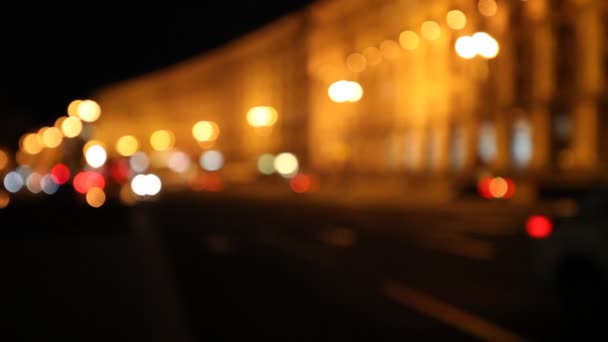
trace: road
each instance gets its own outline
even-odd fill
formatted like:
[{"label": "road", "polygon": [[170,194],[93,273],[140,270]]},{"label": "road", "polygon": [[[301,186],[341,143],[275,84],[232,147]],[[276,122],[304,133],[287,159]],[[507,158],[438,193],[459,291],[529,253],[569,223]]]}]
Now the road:
[{"label": "road", "polygon": [[[510,212],[498,216],[493,212],[452,213],[434,210],[409,212],[377,209],[366,211],[344,208],[316,207],[290,202],[257,202],[238,204],[210,200],[199,205],[193,199],[188,206],[172,206],[168,215],[162,210],[151,210],[161,214],[154,220],[164,233],[185,292],[194,327],[202,327],[201,336],[210,331],[199,323],[207,321],[205,305],[217,293],[231,289],[228,298],[251,304],[224,312],[222,300],[216,305],[222,317],[216,325],[223,327],[240,314],[246,316],[236,320],[252,331],[252,335],[292,340],[349,339],[364,336],[368,339],[393,338],[468,340],[520,340],[555,339],[565,332],[554,328],[562,323],[557,304],[550,292],[538,287],[527,254],[528,240],[515,227],[524,218]],[[201,291],[210,281],[217,281],[210,295]],[[210,274],[190,272],[198,262]],[[197,223],[191,221],[197,212],[199,216]],[[172,221],[178,217],[189,221]],[[221,328],[221,333],[232,332]]]},{"label": "road", "polygon": [[[80,205],[25,204],[0,214],[0,222],[8,222],[8,218],[22,217],[23,226],[13,224],[3,232],[2,263],[5,275],[3,305],[12,318],[4,332],[13,336],[70,336],[85,340],[130,339],[152,341],[198,341],[235,340],[242,337],[292,341],[329,340],[434,340],[481,341],[566,340],[578,333],[564,316],[552,289],[537,281],[530,257],[531,242],[522,234],[521,223],[529,212],[515,209],[499,210],[494,206],[402,210],[376,207],[366,210],[315,204],[297,200],[240,200],[200,194],[177,194],[127,209],[110,204],[97,210]],[[63,229],[51,228],[53,223],[65,222]]]}]

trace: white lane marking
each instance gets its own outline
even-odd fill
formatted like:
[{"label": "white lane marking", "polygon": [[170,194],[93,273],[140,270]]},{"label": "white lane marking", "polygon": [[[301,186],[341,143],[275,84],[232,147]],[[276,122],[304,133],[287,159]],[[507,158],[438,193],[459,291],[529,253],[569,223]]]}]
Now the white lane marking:
[{"label": "white lane marking", "polygon": [[410,288],[400,283],[388,280],[383,284],[381,290],[384,295],[393,300],[401,304],[409,307],[417,311],[483,340],[490,341],[513,342],[526,341],[526,339],[495,324],[489,321],[451,305],[443,302],[429,295]]}]

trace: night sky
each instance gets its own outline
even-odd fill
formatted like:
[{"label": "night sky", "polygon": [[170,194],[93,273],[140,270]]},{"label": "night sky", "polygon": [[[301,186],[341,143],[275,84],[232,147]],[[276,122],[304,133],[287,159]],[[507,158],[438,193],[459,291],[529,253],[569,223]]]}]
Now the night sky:
[{"label": "night sky", "polygon": [[24,130],[33,129],[52,124],[57,117],[64,115],[68,103],[74,98],[85,98],[97,88],[158,69],[192,57],[219,46],[290,12],[302,9],[313,1],[297,0],[264,0],[248,1],[225,0],[220,2],[212,1],[196,2],[196,6],[171,7],[173,2],[165,2],[163,7],[155,7],[147,2],[145,7],[99,3],[95,5],[66,8],[37,8],[33,11],[30,4],[10,11],[4,10],[0,15],[0,43],[2,47],[0,55],[0,144],[13,143]]}]

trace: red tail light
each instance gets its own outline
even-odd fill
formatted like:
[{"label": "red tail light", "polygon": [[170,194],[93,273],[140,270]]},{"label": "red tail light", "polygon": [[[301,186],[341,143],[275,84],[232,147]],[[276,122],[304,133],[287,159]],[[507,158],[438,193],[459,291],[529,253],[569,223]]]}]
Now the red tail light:
[{"label": "red tail light", "polygon": [[547,217],[542,215],[535,215],[528,218],[526,222],[526,230],[528,234],[531,238],[540,239],[547,238],[552,232],[553,228],[553,224],[551,220]]}]

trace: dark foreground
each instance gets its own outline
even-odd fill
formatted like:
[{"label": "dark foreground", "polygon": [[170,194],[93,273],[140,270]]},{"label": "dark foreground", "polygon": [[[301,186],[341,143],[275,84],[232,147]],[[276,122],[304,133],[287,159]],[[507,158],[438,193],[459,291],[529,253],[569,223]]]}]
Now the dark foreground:
[{"label": "dark foreground", "polygon": [[590,332],[592,326],[580,326],[562,309],[553,287],[539,281],[531,255],[533,246],[517,227],[528,212],[517,209],[438,208],[434,210],[392,210],[379,208],[363,210],[314,206],[302,201],[243,201],[193,195],[176,195],[128,209],[111,203],[97,210],[65,201],[18,203],[0,212],[3,237],[0,249],[2,273],[0,305],[5,314],[0,336],[3,341],[61,338],[85,341],[131,340],[154,341],[206,341],[252,339],[291,341],[350,340],[492,340],[501,341],[574,339]]}]

